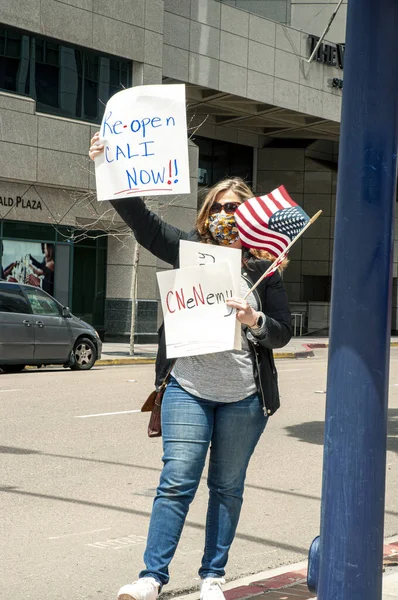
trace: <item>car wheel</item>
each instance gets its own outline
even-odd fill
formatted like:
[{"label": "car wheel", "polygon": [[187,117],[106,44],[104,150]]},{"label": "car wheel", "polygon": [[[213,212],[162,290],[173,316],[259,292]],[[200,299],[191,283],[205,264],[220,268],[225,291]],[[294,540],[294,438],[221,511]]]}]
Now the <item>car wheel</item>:
[{"label": "car wheel", "polygon": [[73,363],[70,368],[73,370],[87,370],[92,368],[97,358],[97,354],[96,347],[93,341],[88,338],[79,338],[75,344],[73,351]]},{"label": "car wheel", "polygon": [[0,369],[2,369],[4,373],[16,373],[20,372],[24,369],[26,365],[0,365]]}]

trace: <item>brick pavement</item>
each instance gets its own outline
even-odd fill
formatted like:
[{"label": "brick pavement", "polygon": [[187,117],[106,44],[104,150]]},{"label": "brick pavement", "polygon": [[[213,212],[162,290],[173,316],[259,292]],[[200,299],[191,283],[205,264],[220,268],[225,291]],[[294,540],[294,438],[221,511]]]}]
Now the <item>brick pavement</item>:
[{"label": "brick pavement", "polygon": [[[266,600],[308,600],[317,596],[308,590],[306,582],[307,570],[305,568],[301,570],[290,571],[276,576],[251,582],[250,584],[234,588],[229,590],[224,593],[226,600],[248,600],[250,599],[259,600],[263,598]],[[384,553],[383,562],[384,568],[398,566],[398,541],[384,546]]]}]

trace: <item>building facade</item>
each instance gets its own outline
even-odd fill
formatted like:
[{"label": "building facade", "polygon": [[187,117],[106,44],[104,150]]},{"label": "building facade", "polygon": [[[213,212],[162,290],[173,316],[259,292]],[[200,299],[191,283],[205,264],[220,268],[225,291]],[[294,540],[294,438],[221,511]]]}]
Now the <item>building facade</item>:
[{"label": "building facade", "polygon": [[28,276],[33,284],[46,285],[33,269],[32,257],[39,264],[52,251],[55,265],[51,292],[76,314],[96,326],[105,339],[129,339],[132,311],[136,311],[136,336],[140,341],[153,340],[160,316],[155,270],[169,268],[142,249],[139,253],[138,276],[134,287],[134,239],[107,202],[96,202],[93,169],[87,155],[90,137],[98,128],[106,102],[114,92],[132,85],[180,83],[186,84],[191,193],[168,203],[166,197],[149,199],[152,208],[170,223],[185,229],[193,227],[198,205],[207,186],[228,175],[244,176],[256,193],[266,193],[282,184],[310,216],[321,208],[324,213],[292,250],[290,264],[284,276],[292,308],[305,331],[322,331],[328,326],[339,131],[343,78],[346,4],[342,5],[325,42],[312,63],[307,61],[335,6],[326,1],[278,0],[115,0],[110,4],[100,0],[30,0],[3,0],[0,7],[0,229],[2,277]]}]

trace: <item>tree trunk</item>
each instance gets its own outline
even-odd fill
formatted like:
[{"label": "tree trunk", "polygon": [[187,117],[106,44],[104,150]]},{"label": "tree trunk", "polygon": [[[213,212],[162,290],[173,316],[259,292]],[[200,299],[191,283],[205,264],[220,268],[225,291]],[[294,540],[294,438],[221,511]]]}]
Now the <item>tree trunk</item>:
[{"label": "tree trunk", "polygon": [[139,255],[139,245],[136,241],[134,245],[133,258],[132,270],[131,293],[132,304],[131,309],[131,317],[130,340],[130,355],[134,355],[134,344],[136,317],[136,308],[137,286],[137,278]]}]

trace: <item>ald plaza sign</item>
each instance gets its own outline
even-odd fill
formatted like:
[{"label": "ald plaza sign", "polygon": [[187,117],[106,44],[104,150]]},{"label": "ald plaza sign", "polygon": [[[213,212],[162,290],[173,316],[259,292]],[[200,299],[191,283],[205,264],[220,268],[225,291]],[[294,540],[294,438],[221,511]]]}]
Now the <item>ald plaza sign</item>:
[{"label": "ald plaza sign", "polygon": [[11,196],[0,196],[0,206],[12,208],[14,207],[17,208],[37,210],[42,210],[42,205],[40,200],[26,199],[22,196],[11,197]]}]

